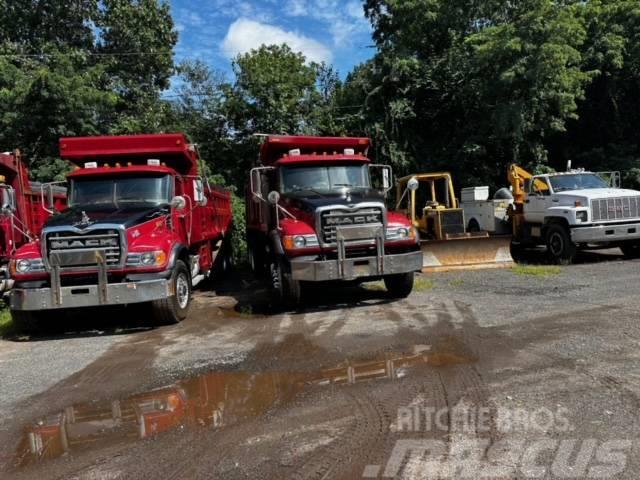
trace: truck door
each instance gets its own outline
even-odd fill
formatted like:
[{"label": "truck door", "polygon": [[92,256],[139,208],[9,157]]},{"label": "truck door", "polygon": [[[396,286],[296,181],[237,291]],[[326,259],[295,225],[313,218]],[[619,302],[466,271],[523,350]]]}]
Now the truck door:
[{"label": "truck door", "polygon": [[534,177],[530,183],[529,191],[525,200],[524,208],[525,218],[526,222],[543,224],[546,212],[551,200],[549,185],[545,177]]}]

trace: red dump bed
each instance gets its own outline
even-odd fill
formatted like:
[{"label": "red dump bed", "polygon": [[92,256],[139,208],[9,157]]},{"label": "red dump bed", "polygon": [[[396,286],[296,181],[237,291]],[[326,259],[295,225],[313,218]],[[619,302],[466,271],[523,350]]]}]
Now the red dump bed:
[{"label": "red dump bed", "polygon": [[[263,165],[272,165],[279,161],[285,161],[290,157],[289,152],[292,150],[300,150],[300,154],[296,160],[300,161],[318,159],[324,157],[332,157],[339,160],[337,157],[343,156],[347,159],[354,159],[354,157],[366,157],[370,144],[370,139],[362,137],[326,137],[304,136],[268,136],[262,146],[260,153],[260,158]],[[353,149],[354,153],[350,155],[344,155],[344,149]]]},{"label": "red dump bed", "polygon": [[124,165],[128,163],[137,164],[146,164],[147,159],[158,159],[182,175],[198,175],[197,163],[198,157],[195,147],[187,139],[184,134],[178,133],[170,134],[155,134],[60,138],[60,151],[61,157],[81,167],[86,163],[94,161],[100,165],[105,164],[112,166],[116,163]]}]

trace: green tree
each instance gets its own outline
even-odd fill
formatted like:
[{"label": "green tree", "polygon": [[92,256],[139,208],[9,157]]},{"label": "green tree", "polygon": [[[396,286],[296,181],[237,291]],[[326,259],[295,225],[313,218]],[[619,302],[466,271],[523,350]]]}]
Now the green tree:
[{"label": "green tree", "polygon": [[637,1],[620,0],[616,1],[593,0],[587,3],[581,14],[588,33],[583,49],[583,69],[597,72],[587,88],[585,98],[579,105],[577,120],[569,124],[569,134],[564,138],[558,139],[556,145],[556,155],[564,159],[574,159],[581,166],[596,169],[634,169],[623,183],[637,186],[637,171],[640,166],[640,138],[637,133],[637,127],[640,122],[640,6]]},{"label": "green tree", "polygon": [[376,150],[402,170],[450,169],[456,174],[460,183],[476,182],[504,183],[505,164],[514,160],[535,164],[547,162],[547,137],[564,130],[568,120],[576,117],[577,103],[591,74],[582,69],[580,49],[586,35],[578,13],[582,3],[545,0],[471,2],[460,0],[366,0],[365,9],[372,22],[378,51],[373,60],[348,79],[346,89],[351,92],[360,92],[362,116],[367,130],[376,140]]},{"label": "green tree", "polygon": [[237,130],[245,135],[257,133],[295,134],[312,130],[309,120],[314,105],[318,98],[316,87],[318,72],[317,66],[307,64],[303,54],[293,52],[287,45],[263,45],[258,49],[237,57],[233,62],[235,81],[228,98],[229,112]]},{"label": "green tree", "polygon": [[175,30],[168,3],[151,0],[103,0],[96,24],[101,33],[97,48],[105,68],[107,89],[118,92],[120,99],[115,112],[113,132],[120,133],[161,130],[167,114],[167,105],[160,101],[160,92],[169,88],[169,81],[174,72],[173,51],[179,36]]},{"label": "green tree", "polygon": [[154,0],[76,0],[69,2],[49,0],[0,0],[0,141],[4,148],[21,148],[26,154],[36,178],[48,180],[64,171],[66,164],[58,160],[58,139],[63,136],[163,130],[169,118],[170,106],[160,98],[160,92],[168,87],[173,68],[172,50],[177,39],[167,5]]}]

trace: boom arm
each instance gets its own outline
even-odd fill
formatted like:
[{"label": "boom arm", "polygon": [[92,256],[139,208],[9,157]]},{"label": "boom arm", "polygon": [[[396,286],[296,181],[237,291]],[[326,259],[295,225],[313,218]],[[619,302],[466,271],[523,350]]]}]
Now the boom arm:
[{"label": "boom arm", "polygon": [[[524,202],[526,194],[525,185],[525,181],[534,179],[534,175],[516,164],[510,164],[508,171],[508,179],[513,191],[514,203],[521,206]],[[548,190],[548,186],[545,182],[535,179],[534,182],[537,189],[541,191]]]}]

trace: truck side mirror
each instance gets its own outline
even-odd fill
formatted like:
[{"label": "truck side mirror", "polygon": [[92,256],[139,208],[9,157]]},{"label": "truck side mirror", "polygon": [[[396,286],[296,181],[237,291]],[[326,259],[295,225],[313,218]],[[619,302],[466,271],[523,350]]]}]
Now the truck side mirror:
[{"label": "truck side mirror", "polygon": [[412,177],[408,182],[407,184],[407,188],[411,191],[416,191],[419,187],[419,182],[416,177]]},{"label": "truck side mirror", "polygon": [[254,202],[264,202],[266,201],[262,193],[262,173],[266,171],[276,170],[274,167],[258,167],[254,168],[250,171],[250,191]]},{"label": "truck side mirror", "polygon": [[382,165],[370,164],[369,169],[370,173],[374,169],[378,169],[382,170],[381,178],[382,182],[382,189],[386,194],[392,188],[393,176],[391,167],[386,165]]},{"label": "truck side mirror", "polygon": [[207,198],[204,192],[204,186],[202,178],[197,178],[193,180],[194,195],[194,199],[195,203],[201,207],[205,207],[207,204]]},{"label": "truck side mirror", "polygon": [[171,201],[171,207],[177,211],[183,211],[186,207],[186,199],[182,196],[175,196]]},{"label": "truck side mirror", "polygon": [[383,188],[386,190],[391,188],[390,170],[386,168],[382,170],[383,182]]},{"label": "truck side mirror", "polygon": [[277,205],[279,202],[280,198],[280,194],[276,191],[271,191],[268,195],[268,199],[269,203],[273,205]]},{"label": "truck side mirror", "polygon": [[2,188],[2,211],[9,212],[11,213],[16,211],[16,200],[15,191],[11,188]]}]

